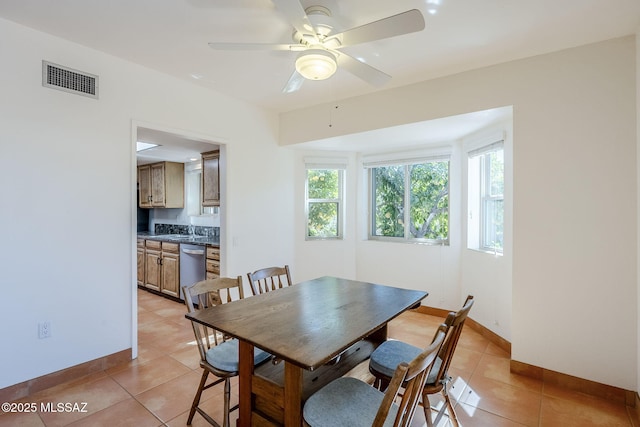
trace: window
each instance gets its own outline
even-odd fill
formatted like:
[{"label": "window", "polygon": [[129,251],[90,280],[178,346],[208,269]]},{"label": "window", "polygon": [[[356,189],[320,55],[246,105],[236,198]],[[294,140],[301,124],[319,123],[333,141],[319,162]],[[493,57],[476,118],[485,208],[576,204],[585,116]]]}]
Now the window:
[{"label": "window", "polygon": [[327,168],[317,169],[307,165],[306,188],[306,209],[307,223],[306,240],[321,239],[338,239],[342,238],[343,198],[343,180],[344,170],[337,168]]},{"label": "window", "polygon": [[386,166],[370,167],[371,199],[371,224],[369,238],[374,239],[393,239],[416,242],[440,244],[448,244],[449,234],[449,159],[438,158],[424,161],[403,163]]},{"label": "window", "polygon": [[479,149],[469,152],[469,165],[468,169],[469,187],[469,206],[468,247],[476,249],[498,253],[503,253],[504,237],[504,154],[503,145],[501,141]]}]

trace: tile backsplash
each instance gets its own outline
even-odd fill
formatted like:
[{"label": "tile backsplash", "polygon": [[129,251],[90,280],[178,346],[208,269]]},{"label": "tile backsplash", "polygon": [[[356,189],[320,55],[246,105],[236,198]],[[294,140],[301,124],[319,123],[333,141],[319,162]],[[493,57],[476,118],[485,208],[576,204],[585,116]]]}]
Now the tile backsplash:
[{"label": "tile backsplash", "polygon": [[184,225],[168,224],[162,224],[156,223],[154,229],[154,234],[158,235],[163,234],[189,234],[189,226],[194,228],[193,234],[201,236],[205,236],[212,237],[219,236],[220,232],[219,227],[195,226]]}]

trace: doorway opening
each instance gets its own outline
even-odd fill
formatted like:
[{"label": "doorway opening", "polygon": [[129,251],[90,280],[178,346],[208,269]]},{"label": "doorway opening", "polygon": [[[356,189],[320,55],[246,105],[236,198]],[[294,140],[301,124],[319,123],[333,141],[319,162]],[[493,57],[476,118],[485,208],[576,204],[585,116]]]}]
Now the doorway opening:
[{"label": "doorway opening", "polygon": [[[132,169],[134,186],[132,197],[133,210],[131,223],[137,237],[133,239],[132,306],[132,358],[136,358],[138,354],[138,289],[140,275],[138,267],[139,258],[137,244],[138,236],[154,234],[190,234],[194,233],[217,237],[220,242],[220,252],[224,252],[222,235],[225,218],[224,202],[226,198],[226,145],[218,138],[187,131],[134,121],[132,127],[132,147],[136,147]],[[170,165],[178,170],[173,174],[181,177],[180,183],[174,186],[180,189],[177,203],[173,203],[167,207],[151,206],[140,201],[139,167],[150,168],[158,164]],[[219,169],[220,205],[213,207],[202,207],[202,153],[207,153],[219,150]],[[142,268],[143,288],[147,282],[144,278],[146,268]],[[167,233],[163,230],[172,230]]]}]

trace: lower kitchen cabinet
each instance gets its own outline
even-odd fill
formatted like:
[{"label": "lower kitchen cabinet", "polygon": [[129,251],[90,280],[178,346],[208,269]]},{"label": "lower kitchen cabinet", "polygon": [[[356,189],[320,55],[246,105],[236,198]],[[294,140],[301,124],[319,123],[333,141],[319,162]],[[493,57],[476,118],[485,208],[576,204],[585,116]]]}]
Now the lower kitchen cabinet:
[{"label": "lower kitchen cabinet", "polygon": [[146,240],[145,244],[144,263],[144,287],[165,293],[178,298],[179,292],[179,244],[152,240]]},{"label": "lower kitchen cabinet", "polygon": [[161,279],[161,287],[160,291],[164,293],[175,297],[179,297],[180,270],[179,253],[179,244],[174,243],[162,242],[161,263],[162,270]]},{"label": "lower kitchen cabinet", "polygon": [[206,253],[206,278],[211,279],[220,277],[220,249],[217,247],[207,246]]},{"label": "lower kitchen cabinet", "polygon": [[145,245],[145,276],[144,287],[158,291],[159,291],[161,283],[161,247],[162,243],[160,241],[146,240]]},{"label": "lower kitchen cabinet", "polygon": [[137,239],[137,286],[144,286],[145,280],[145,246],[144,248],[145,243],[144,239]]}]

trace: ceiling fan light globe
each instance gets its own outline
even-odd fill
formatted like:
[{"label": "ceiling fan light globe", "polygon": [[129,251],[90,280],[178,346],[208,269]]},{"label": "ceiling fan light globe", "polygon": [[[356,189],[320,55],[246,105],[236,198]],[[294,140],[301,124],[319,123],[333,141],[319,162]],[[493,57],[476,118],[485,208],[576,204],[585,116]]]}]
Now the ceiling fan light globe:
[{"label": "ceiling fan light globe", "polygon": [[323,80],[332,76],[337,71],[337,63],[334,55],[325,50],[319,49],[310,49],[301,53],[296,60],[295,65],[297,72],[305,78],[309,80]]}]

